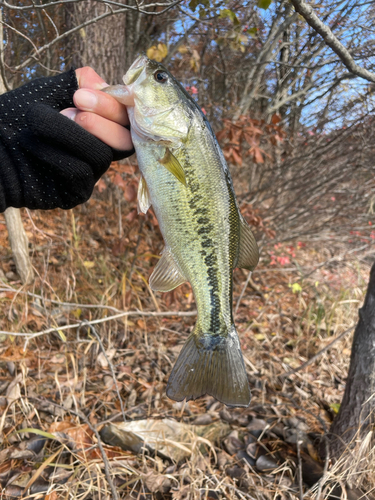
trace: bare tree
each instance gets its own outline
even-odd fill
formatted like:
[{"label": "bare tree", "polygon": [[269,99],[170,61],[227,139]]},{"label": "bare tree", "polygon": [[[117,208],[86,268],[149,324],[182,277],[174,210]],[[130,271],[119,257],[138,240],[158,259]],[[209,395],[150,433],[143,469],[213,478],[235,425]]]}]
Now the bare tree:
[{"label": "bare tree", "polygon": [[[7,227],[9,240],[12,251],[16,269],[20,277],[23,284],[27,284],[32,282],[34,277],[34,273],[30,257],[29,256],[29,244],[27,236],[23,226],[20,210],[11,207],[6,210],[4,214]],[[4,93],[6,89],[2,78],[0,74],[0,94]],[[4,39],[3,38],[2,14],[0,10],[0,40]],[[2,59],[3,55],[1,52],[0,59]]]},{"label": "bare tree", "polygon": [[[364,306],[359,311],[359,320],[354,334],[349,371],[344,395],[339,412],[331,427],[332,438],[331,447],[334,456],[338,457],[346,446],[351,445],[354,436],[358,433],[363,436],[374,425],[375,419],[375,304],[375,263],[371,270]],[[375,73],[359,66],[348,49],[342,44],[332,31],[316,14],[313,8],[302,0],[291,0],[295,10],[303,16],[311,27],[319,33],[325,42],[338,56],[340,60],[350,73],[371,82],[375,82]],[[370,169],[374,173],[374,168]]]}]

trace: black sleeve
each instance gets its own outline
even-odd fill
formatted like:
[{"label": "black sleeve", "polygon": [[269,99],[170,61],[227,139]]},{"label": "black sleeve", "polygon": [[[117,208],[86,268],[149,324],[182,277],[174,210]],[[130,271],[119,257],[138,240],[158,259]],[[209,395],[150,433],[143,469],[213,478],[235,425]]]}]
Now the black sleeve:
[{"label": "black sleeve", "polygon": [[96,182],[107,169],[112,161],[121,159],[131,155],[135,151],[117,151],[105,144],[68,118],[59,113],[63,108],[74,107],[73,96],[78,87],[74,69],[61,75],[37,79],[17,89],[0,96],[0,212],[11,206],[16,208],[25,207],[33,209],[50,209],[58,207],[68,209],[86,201],[91,195]]}]

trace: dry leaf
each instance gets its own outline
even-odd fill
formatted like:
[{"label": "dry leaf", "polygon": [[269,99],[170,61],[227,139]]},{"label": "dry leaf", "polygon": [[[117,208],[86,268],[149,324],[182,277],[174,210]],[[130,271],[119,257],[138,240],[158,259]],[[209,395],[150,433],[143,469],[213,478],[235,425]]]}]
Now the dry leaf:
[{"label": "dry leaf", "polygon": [[20,398],[21,396],[20,384],[19,383],[22,379],[22,375],[20,372],[15,378],[9,385],[6,392],[6,397],[8,405],[9,405]]}]

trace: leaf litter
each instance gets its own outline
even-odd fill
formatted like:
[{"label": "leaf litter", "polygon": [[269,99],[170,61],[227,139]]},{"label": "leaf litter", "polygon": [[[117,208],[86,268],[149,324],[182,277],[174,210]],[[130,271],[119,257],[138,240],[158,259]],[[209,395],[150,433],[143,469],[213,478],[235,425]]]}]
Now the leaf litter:
[{"label": "leaf litter", "polygon": [[[92,200],[72,211],[32,212],[33,224],[26,213],[22,214],[32,248],[33,263],[39,274],[33,286],[22,288],[17,278],[4,232],[0,236],[2,277],[0,283],[0,331],[14,334],[2,334],[0,345],[0,481],[3,498],[162,499],[274,499],[323,498],[333,495],[357,499],[374,488],[375,461],[372,435],[336,463],[324,457],[325,435],[341,401],[350,355],[350,332],[319,355],[340,334],[357,322],[357,309],[363,300],[369,266],[369,248],[333,262],[324,242],[315,241],[312,247],[305,242],[273,243],[274,230],[264,225],[261,214],[244,205],[249,218],[255,217],[258,237],[264,241],[261,263],[251,278],[241,270],[234,271],[234,299],[236,319],[252,391],[251,407],[231,410],[209,396],[188,403],[171,401],[164,395],[167,379],[185,339],[194,324],[195,306],[188,283],[167,294],[153,294],[146,282],[160,255],[163,245],[153,213],[136,217],[136,202],[133,195],[138,183],[135,166],[128,163],[117,164],[99,183]],[[336,251],[343,257],[349,250],[341,244]],[[33,334],[47,330],[51,332],[27,338],[18,334]],[[317,355],[315,360],[298,372],[299,366]]]}]

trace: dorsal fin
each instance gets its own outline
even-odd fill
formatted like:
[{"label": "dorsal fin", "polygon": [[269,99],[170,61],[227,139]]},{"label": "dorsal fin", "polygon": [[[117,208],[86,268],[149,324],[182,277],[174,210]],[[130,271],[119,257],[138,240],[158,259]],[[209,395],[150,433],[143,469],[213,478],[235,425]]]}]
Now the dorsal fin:
[{"label": "dorsal fin", "polygon": [[166,292],[172,290],[188,280],[184,277],[176,264],[171,252],[168,248],[165,248],[162,255],[151,276],[149,282],[150,286],[152,290],[157,291]]},{"label": "dorsal fin", "polygon": [[259,253],[258,246],[255,239],[250,227],[244,218],[240,214],[240,236],[239,253],[237,262],[236,267],[246,269],[251,271],[254,270],[259,260]]}]

